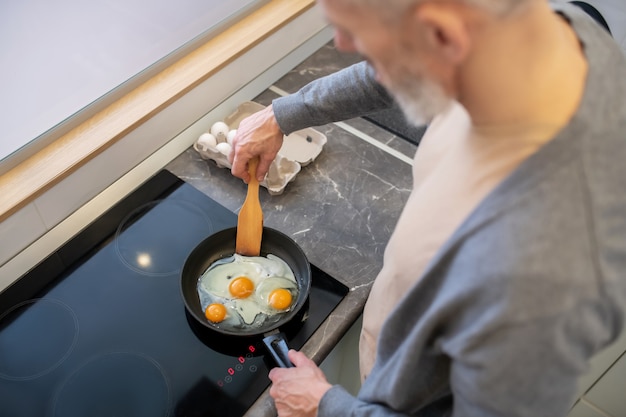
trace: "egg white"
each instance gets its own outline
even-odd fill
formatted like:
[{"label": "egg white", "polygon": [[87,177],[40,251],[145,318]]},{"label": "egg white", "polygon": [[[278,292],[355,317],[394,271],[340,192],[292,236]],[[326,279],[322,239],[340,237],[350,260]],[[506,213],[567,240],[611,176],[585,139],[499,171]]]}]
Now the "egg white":
[{"label": "egg white", "polygon": [[[234,254],[233,256],[217,261],[208,268],[199,279],[197,287],[201,305],[203,312],[210,303],[223,303],[228,311],[226,317],[218,326],[237,328],[242,327],[261,326],[271,320],[277,321],[288,309],[279,311],[272,308],[268,303],[269,295],[274,289],[283,288],[289,290],[294,301],[298,294],[298,285],[294,274],[289,265],[277,256],[270,254],[265,257],[250,257]],[[236,277],[244,276],[250,279],[254,285],[254,291],[250,296],[240,299],[233,297],[229,290],[230,284]]]}]

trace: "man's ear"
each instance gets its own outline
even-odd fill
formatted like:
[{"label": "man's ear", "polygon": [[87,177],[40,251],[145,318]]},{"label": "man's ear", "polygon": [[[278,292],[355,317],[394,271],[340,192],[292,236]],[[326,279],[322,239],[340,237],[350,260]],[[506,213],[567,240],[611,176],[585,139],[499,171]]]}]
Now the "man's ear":
[{"label": "man's ear", "polygon": [[464,19],[462,6],[456,5],[446,2],[438,2],[434,1],[421,3],[413,11],[413,18],[419,27],[422,34],[425,45],[429,52],[453,65],[461,63],[468,56],[470,45],[470,35]]}]

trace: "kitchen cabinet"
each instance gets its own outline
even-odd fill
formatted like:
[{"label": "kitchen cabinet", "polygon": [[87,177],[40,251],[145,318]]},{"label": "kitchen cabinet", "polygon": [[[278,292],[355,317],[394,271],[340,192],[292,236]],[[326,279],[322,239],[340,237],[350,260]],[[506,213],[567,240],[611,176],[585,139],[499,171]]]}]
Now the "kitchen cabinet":
[{"label": "kitchen cabinet", "polygon": [[603,412],[602,416],[620,417],[626,416],[626,332],[617,341],[590,360],[590,367],[588,373],[581,378],[579,383],[580,387],[578,396],[580,400],[573,408],[568,417],[579,417],[583,411],[588,412]]},{"label": "kitchen cabinet", "polygon": [[360,316],[320,365],[330,383],[340,385],[353,395],[357,394],[360,387],[360,378],[358,352],[359,338],[362,321],[362,316]]},{"label": "kitchen cabinet", "polygon": [[574,407],[571,411],[568,417],[606,417],[606,414],[600,412],[588,404],[583,402],[579,401]]},{"label": "kitchen cabinet", "polygon": [[626,417],[626,352],[618,360],[593,386],[584,397],[587,400],[605,412],[612,417]]}]

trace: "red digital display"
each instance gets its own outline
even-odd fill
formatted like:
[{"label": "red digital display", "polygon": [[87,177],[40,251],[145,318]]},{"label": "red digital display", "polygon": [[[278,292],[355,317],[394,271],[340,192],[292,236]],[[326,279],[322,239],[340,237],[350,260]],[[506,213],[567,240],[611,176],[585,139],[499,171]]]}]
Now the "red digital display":
[{"label": "red digital display", "polygon": [[[253,359],[253,354],[256,350],[255,345],[249,345],[247,349],[248,349],[248,353],[245,354],[245,356],[239,356],[237,359],[238,363],[235,367],[231,367],[227,368],[225,377],[217,381],[217,385],[220,387],[224,387],[224,385],[229,383],[233,381],[235,374],[245,369],[244,365],[248,359]],[[253,372],[257,372],[257,366],[253,364],[248,368],[248,371]]]}]

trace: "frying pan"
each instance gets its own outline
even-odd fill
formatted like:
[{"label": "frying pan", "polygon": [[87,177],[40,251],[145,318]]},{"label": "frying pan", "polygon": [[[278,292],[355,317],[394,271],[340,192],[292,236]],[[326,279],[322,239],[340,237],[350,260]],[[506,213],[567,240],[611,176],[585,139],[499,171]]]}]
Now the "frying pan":
[{"label": "frying pan", "polygon": [[205,328],[218,334],[234,337],[250,337],[263,336],[263,341],[269,352],[280,367],[291,367],[291,363],[287,357],[288,347],[286,339],[280,328],[288,323],[303,307],[307,302],[311,286],[311,274],[310,265],[302,249],[288,236],[272,228],[264,227],[260,256],[266,256],[272,254],[280,258],[288,264],[292,270],[296,279],[298,287],[298,295],[292,305],[291,309],[287,312],[276,322],[257,327],[236,329],[224,328],[207,320],[200,303],[197,287],[198,279],[213,263],[220,259],[232,256],[235,252],[236,234],[236,227],[222,230],[211,235],[195,247],[186,260],[181,273],[181,292],[186,309],[192,319]]}]

